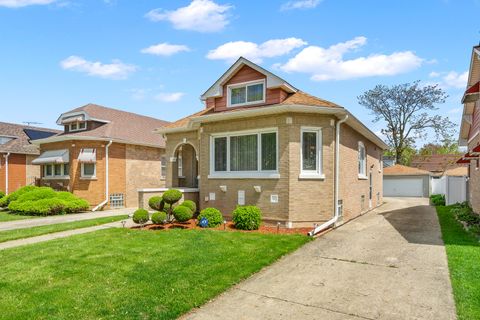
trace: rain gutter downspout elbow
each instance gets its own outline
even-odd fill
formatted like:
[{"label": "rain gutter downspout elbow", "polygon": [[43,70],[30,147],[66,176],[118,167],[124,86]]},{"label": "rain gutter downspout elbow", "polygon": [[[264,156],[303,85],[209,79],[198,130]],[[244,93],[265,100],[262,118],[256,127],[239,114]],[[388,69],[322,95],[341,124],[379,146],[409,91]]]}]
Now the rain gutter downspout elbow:
[{"label": "rain gutter downspout elbow", "polygon": [[111,139],[108,144],[105,147],[105,200],[98,205],[94,208],[93,207],[92,211],[97,211],[108,203],[109,193],[109,148],[113,141]]},{"label": "rain gutter downspout elbow", "polygon": [[323,230],[335,223],[336,223],[339,217],[339,210],[338,206],[339,190],[340,152],[340,125],[345,122],[346,122],[349,117],[347,113],[344,118],[336,122],[335,156],[335,166],[334,173],[335,171],[334,186],[334,214],[333,218],[322,224],[323,225],[318,226],[308,233],[309,236],[313,236]]}]

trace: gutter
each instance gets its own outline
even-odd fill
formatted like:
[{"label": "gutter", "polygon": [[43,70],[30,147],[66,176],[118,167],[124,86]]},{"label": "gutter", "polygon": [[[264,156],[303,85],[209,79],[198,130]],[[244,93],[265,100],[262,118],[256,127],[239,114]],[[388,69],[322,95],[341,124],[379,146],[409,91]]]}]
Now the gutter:
[{"label": "gutter", "polygon": [[334,191],[334,214],[333,218],[319,226],[314,229],[308,233],[309,236],[313,236],[318,233],[322,231],[331,225],[336,223],[339,217],[338,199],[339,197],[339,177],[340,161],[339,157],[340,153],[340,125],[345,122],[346,122],[349,117],[348,113],[343,119],[337,121],[336,128],[335,153],[335,168]]},{"label": "gutter", "polygon": [[109,193],[109,149],[110,145],[114,142],[111,139],[108,144],[105,147],[105,196],[105,200],[98,205],[94,208],[93,207],[92,211],[96,211],[104,206],[108,203]]},{"label": "gutter", "polygon": [[8,187],[9,181],[9,163],[8,159],[10,155],[10,152],[8,152],[5,156],[4,154],[5,162],[5,194],[8,195],[9,193],[9,185]]}]

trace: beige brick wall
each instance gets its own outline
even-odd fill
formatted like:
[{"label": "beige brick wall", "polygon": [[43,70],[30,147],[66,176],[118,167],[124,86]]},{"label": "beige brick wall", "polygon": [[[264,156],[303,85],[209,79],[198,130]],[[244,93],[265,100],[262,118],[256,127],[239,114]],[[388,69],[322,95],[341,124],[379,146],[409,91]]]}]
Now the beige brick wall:
[{"label": "beige brick wall", "polygon": [[35,182],[35,180],[41,177],[40,172],[40,165],[36,165],[32,164],[32,161],[38,157],[38,155],[26,155],[26,184],[29,185],[33,185]]},{"label": "beige brick wall", "polygon": [[[470,204],[475,212],[480,214],[480,169],[478,170],[476,169],[477,161],[471,161],[470,164],[469,171],[468,192],[468,200]],[[480,144],[480,135],[477,135],[468,145],[468,149],[471,150],[475,147]]]},{"label": "beige brick wall", "polygon": [[164,149],[154,148],[135,145],[126,145],[126,207],[136,207],[138,204],[138,189],[143,188],[161,188],[165,187],[165,180],[161,180],[161,158],[164,153]]}]

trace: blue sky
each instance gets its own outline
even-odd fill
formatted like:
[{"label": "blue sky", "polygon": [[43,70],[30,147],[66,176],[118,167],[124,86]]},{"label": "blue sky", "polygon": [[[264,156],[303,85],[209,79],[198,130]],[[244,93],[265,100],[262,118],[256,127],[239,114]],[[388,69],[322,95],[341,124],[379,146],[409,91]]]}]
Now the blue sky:
[{"label": "blue sky", "polygon": [[356,103],[356,97],[377,84],[395,84],[420,80],[430,83],[439,83],[451,96],[438,112],[458,123],[461,115],[460,97],[465,89],[466,77],[472,46],[480,42],[480,28],[478,17],[480,0],[364,1],[315,0],[271,1],[196,0],[192,1],[104,0],[0,0],[0,63],[1,121],[13,122],[36,121],[48,127],[55,127],[55,121],[60,113],[90,102],[143,114],[171,121],[200,110],[203,106],[198,98],[226,69],[237,56],[242,54],[284,78],[298,88],[346,107],[375,131],[381,128],[380,124],[373,125],[367,111]]}]

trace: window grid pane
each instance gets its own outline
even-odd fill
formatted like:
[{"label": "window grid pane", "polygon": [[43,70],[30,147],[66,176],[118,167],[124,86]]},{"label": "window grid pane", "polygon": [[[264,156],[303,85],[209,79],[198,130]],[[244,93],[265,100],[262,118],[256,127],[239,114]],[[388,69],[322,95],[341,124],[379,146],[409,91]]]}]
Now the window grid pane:
[{"label": "window grid pane", "polygon": [[261,135],[261,156],[262,170],[277,170],[277,156],[276,151],[277,153],[276,138],[276,133],[265,133]]},{"label": "window grid pane", "polygon": [[258,165],[258,136],[256,135],[234,136],[230,137],[230,171],[257,171]]},{"label": "window grid pane", "polygon": [[251,85],[247,87],[247,102],[251,102],[264,100],[263,99],[263,84],[254,84],[256,85]]},{"label": "window grid pane", "polygon": [[94,176],[95,172],[95,164],[89,163],[84,163],[83,166],[83,175],[86,176]]},{"label": "window grid pane", "polygon": [[246,102],[246,87],[239,87],[237,88],[232,88],[231,91],[231,103],[232,105],[237,104],[241,104]]},{"label": "window grid pane", "polygon": [[214,141],[214,170],[217,171],[226,171],[227,169],[227,139],[226,137],[222,137],[220,138],[215,138]]},{"label": "window grid pane", "polygon": [[303,143],[302,147],[303,163],[303,170],[313,171],[317,171],[317,132],[303,132]]}]

